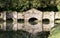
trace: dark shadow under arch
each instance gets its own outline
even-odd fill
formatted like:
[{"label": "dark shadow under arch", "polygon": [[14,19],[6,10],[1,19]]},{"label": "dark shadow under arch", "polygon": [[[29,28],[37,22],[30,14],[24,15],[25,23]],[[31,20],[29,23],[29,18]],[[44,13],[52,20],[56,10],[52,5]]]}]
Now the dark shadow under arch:
[{"label": "dark shadow under arch", "polygon": [[33,17],[29,19],[28,22],[32,25],[36,25],[38,23],[34,21],[39,20],[37,18]]},{"label": "dark shadow under arch", "polygon": [[42,19],[42,23],[45,24],[49,24],[50,22],[50,20],[48,19]]},{"label": "dark shadow under arch", "polygon": [[23,19],[17,19],[17,22],[20,23],[24,23],[25,20]]}]

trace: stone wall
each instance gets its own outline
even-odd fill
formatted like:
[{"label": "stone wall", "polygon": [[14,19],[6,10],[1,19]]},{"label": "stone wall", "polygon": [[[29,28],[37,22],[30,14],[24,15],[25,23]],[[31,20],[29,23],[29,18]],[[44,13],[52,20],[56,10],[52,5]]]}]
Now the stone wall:
[{"label": "stone wall", "polygon": [[[0,19],[3,19],[4,21],[2,24],[0,21],[0,29],[7,31],[7,28],[9,30],[8,31],[15,30],[13,31],[22,30],[29,32],[30,33],[35,33],[43,31],[50,31],[52,27],[53,28],[55,25],[55,19],[59,20],[57,19],[59,19],[60,21],[60,12],[52,12],[54,11],[48,12],[42,12],[33,8],[34,9],[29,10],[25,12],[20,12],[12,11],[14,12],[10,11],[12,12],[5,12],[7,11],[1,12],[0,13]],[[9,22],[9,23],[5,21],[9,20],[10,21],[10,19],[14,21],[11,23]],[[59,21],[57,22],[60,23]],[[8,24],[10,23],[11,25]],[[6,27],[10,27],[8,28]],[[9,16],[8,14],[9,13]],[[6,16],[6,14],[7,14],[7,15]],[[7,19],[7,17],[8,17],[8,18]]]}]

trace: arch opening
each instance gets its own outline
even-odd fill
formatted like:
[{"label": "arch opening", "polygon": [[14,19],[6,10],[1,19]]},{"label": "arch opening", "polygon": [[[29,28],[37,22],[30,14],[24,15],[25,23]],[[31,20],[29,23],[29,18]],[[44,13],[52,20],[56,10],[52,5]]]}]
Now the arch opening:
[{"label": "arch opening", "polygon": [[34,17],[30,18],[28,21],[31,25],[35,25],[39,22],[36,22],[38,19]]},{"label": "arch opening", "polygon": [[42,23],[45,24],[49,24],[50,22],[50,20],[48,19],[42,19]]},{"label": "arch opening", "polygon": [[20,23],[24,23],[24,19],[18,19],[17,22]]},{"label": "arch opening", "polygon": [[9,23],[13,23],[13,19],[11,18],[9,18],[5,20],[7,21],[5,22]]},{"label": "arch opening", "polygon": [[58,19],[55,19],[55,24],[60,24],[60,19],[56,18]]}]

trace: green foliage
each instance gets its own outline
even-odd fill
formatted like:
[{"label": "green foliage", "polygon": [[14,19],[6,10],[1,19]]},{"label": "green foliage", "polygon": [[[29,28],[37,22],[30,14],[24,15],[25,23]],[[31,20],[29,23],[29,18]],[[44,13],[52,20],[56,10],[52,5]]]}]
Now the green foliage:
[{"label": "green foliage", "polygon": [[5,8],[6,6],[6,0],[0,0],[0,8]]},{"label": "green foliage", "polygon": [[59,11],[60,11],[60,0],[56,0],[56,4]]},{"label": "green foliage", "polygon": [[0,7],[3,8],[5,4],[5,1],[0,0],[1,2],[0,3]]},{"label": "green foliage", "polygon": [[51,31],[51,36],[50,34],[49,38],[60,38],[60,24],[56,25]]},{"label": "green foliage", "polygon": [[31,6],[31,8],[36,8],[41,7],[41,3],[40,0],[32,0],[31,2],[30,0]]},{"label": "green foliage", "polygon": [[11,8],[9,9],[14,10],[21,11],[25,10],[29,8],[29,1],[27,0],[13,0],[10,2],[12,2],[10,6]]},{"label": "green foliage", "polygon": [[[59,8],[60,7],[59,4],[58,3],[60,2],[56,2],[60,0],[0,0],[0,9],[8,10],[19,11],[25,11],[31,8],[38,8],[36,9],[43,7],[41,8],[45,8],[49,6],[52,7],[50,6],[56,6]],[[52,9],[53,8],[51,8],[51,9]],[[59,7],[58,7],[58,6],[59,6]]]}]

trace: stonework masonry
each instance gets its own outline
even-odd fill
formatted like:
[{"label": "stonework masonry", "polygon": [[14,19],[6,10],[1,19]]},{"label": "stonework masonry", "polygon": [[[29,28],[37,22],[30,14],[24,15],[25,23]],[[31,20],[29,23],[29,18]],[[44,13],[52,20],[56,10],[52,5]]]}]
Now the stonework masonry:
[{"label": "stonework masonry", "polygon": [[[28,11],[22,12],[18,12],[14,11],[10,12],[3,11],[5,12],[0,12],[0,22],[1,20],[0,25],[0,29],[4,31],[7,31],[7,28],[8,30],[9,31],[14,30],[15,31],[19,30],[23,30],[28,32],[31,33],[35,33],[43,31],[50,31],[52,27],[53,28],[55,25],[55,19],[58,19],[56,20],[60,19],[60,12],[52,12],[54,11],[48,12],[44,12],[37,10],[33,8],[33,9],[28,10]],[[10,19],[14,21],[13,22],[11,21],[13,23],[10,23]],[[9,22],[5,22],[8,20],[9,20]],[[59,21],[56,22],[60,23]],[[8,27],[9,27],[10,28],[8,28]]]}]

